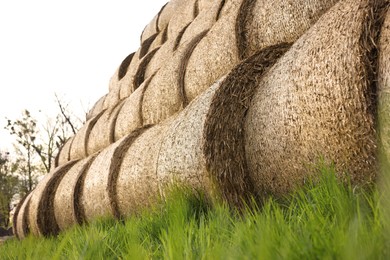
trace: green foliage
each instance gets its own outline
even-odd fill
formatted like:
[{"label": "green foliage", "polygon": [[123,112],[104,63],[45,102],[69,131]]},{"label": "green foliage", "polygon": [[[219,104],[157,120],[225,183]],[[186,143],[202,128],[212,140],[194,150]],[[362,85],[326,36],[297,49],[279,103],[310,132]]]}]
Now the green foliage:
[{"label": "green foliage", "polygon": [[324,170],[320,181],[310,182],[303,188],[286,198],[277,200],[270,197],[260,208],[253,204],[239,212],[219,203],[211,206],[199,193],[195,193],[188,189],[173,189],[162,203],[129,218],[122,222],[109,219],[101,219],[82,227],[78,226],[60,234],[57,238],[48,239],[29,237],[21,242],[15,240],[7,241],[0,251],[0,259],[216,259],[386,259],[390,256],[387,239],[383,231],[383,217],[379,203],[379,194],[375,187],[364,190],[339,183],[332,170]]}]

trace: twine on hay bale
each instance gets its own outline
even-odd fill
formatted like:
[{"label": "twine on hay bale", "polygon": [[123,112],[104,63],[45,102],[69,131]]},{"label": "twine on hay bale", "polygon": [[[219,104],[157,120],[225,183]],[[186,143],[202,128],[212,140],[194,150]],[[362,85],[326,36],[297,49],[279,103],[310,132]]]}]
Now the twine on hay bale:
[{"label": "twine on hay bale", "polygon": [[283,0],[270,1],[264,0],[245,0],[245,8],[242,8],[239,24],[242,24],[236,29],[241,30],[237,33],[242,36],[237,38],[238,42],[237,44],[241,58],[247,57],[264,47],[269,46],[283,42],[294,42],[306,31],[330,8],[340,0],[310,0],[312,1],[302,0],[289,1]]},{"label": "twine on hay bale", "polygon": [[254,193],[254,188],[249,174],[245,156],[244,129],[245,116],[250,105],[252,97],[257,87],[256,83],[263,74],[290,48],[291,44],[284,43],[266,48],[245,60],[233,69],[223,81],[213,97],[207,115],[203,135],[205,145],[203,151],[205,156],[207,168],[219,191],[222,198],[230,203],[231,205],[242,206],[243,201],[247,201]]},{"label": "twine on hay bale", "polygon": [[77,185],[80,179],[86,172],[96,157],[95,156],[91,156],[79,161],[75,164],[69,170],[62,179],[59,183],[56,191],[54,197],[54,205],[53,203],[55,218],[57,223],[60,230],[64,230],[68,228],[77,223],[82,225],[82,221],[79,216],[80,216],[80,207],[78,207],[80,198],[80,192],[77,192]]},{"label": "twine on hay bale", "polygon": [[[344,180],[349,178],[353,184],[372,182],[375,177],[377,147],[376,143],[374,102],[375,96],[372,84],[370,48],[365,47],[371,40],[371,32],[366,29],[376,31],[376,27],[366,26],[372,23],[372,14],[378,2],[365,0],[349,0],[340,2],[331,8],[310,30],[306,32],[257,84],[257,89],[248,112],[245,125],[245,148],[249,170],[257,192],[263,195],[268,194],[280,195],[290,191],[297,185],[301,185],[312,172],[319,160],[334,164],[340,179]],[[375,42],[369,45],[375,46]]]},{"label": "twine on hay bale", "polygon": [[29,229],[28,222],[28,217],[29,205],[32,194],[32,192],[31,192],[25,196],[19,203],[15,211],[13,218],[13,232],[18,239],[22,239],[26,237],[30,231]]},{"label": "twine on hay bale", "polygon": [[103,110],[97,115],[90,119],[84,124],[82,128],[78,130],[78,131],[74,137],[72,144],[70,148],[70,160],[76,160],[85,158],[88,154],[87,149],[87,145],[89,140],[89,136],[93,127],[101,116],[102,116],[105,111],[106,110]]},{"label": "twine on hay bale", "polygon": [[104,112],[99,118],[94,125],[91,130],[88,138],[87,149],[87,155],[91,155],[103,149],[109,145],[114,142],[114,138],[116,122],[117,120],[118,114],[123,106],[124,104],[124,100],[115,106],[104,111]]},{"label": "twine on hay bale", "polygon": [[124,155],[120,166],[117,171],[116,182],[111,184],[115,186],[115,198],[112,200],[116,202],[116,208],[119,216],[127,216],[132,213],[136,212],[142,208],[150,205],[158,196],[158,189],[157,176],[156,172],[158,155],[161,145],[161,138],[169,124],[169,119],[166,123],[144,128],[142,133],[135,139]]},{"label": "twine on hay bale", "polygon": [[119,113],[118,113],[114,129],[114,142],[125,136],[129,134],[135,130],[143,126],[142,109],[143,97],[146,89],[151,80],[153,79],[154,75],[152,75],[149,79],[145,80],[144,83],[127,98],[124,100],[124,104],[120,109]]},{"label": "twine on hay bale", "polygon": [[143,130],[143,129],[135,131],[123,138],[112,144],[98,154],[87,171],[82,181],[81,191],[79,195],[79,202],[86,221],[88,221],[94,218],[109,215],[117,217],[119,216],[116,205],[115,196],[114,192],[116,180],[123,157],[128,148]]},{"label": "twine on hay bale", "polygon": [[185,72],[187,61],[195,47],[199,42],[207,33],[207,31],[205,31],[194,37],[191,41],[186,44],[183,44],[175,53],[172,59],[163,67],[159,70],[149,84],[145,92],[142,106],[143,124],[155,124],[165,119],[184,108],[187,104],[187,100],[186,95],[182,86],[182,78]]},{"label": "twine on hay bale", "polygon": [[163,195],[170,185],[183,184],[196,190],[204,190],[206,195],[211,195],[213,189],[209,177],[206,167],[206,162],[203,152],[203,147],[205,144],[203,137],[203,130],[205,126],[206,118],[210,105],[212,99],[216,91],[220,86],[222,79],[220,79],[208,89],[193,101],[182,111],[178,115],[168,127],[162,138],[161,148],[158,156],[157,167],[157,180],[160,192]]},{"label": "twine on hay bale", "polygon": [[60,231],[56,221],[54,211],[54,197],[59,183],[68,171],[77,161],[70,161],[64,165],[57,168],[52,172],[47,174],[38,184],[34,190],[32,194],[31,198],[29,202],[28,213],[29,227],[32,234],[42,236],[56,235]]}]

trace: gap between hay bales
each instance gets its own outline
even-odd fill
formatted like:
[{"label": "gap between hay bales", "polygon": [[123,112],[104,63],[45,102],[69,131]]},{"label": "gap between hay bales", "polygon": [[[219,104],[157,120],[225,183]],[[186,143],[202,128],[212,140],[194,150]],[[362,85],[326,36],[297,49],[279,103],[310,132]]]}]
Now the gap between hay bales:
[{"label": "gap between hay bales", "polygon": [[160,48],[161,47],[157,47],[146,55],[142,60],[139,65],[134,77],[133,86],[134,84],[134,90],[136,89],[144,82],[145,78],[145,72],[147,67],[149,63],[152,59],[153,57]]},{"label": "gap between hay bales", "polygon": [[134,52],[130,54],[129,54],[122,62],[119,68],[118,73],[118,81],[120,81],[126,74],[129,66],[134,56],[135,52]]},{"label": "gap between hay bales", "polygon": [[247,48],[247,39],[245,29],[245,25],[247,22],[247,17],[251,14],[256,2],[256,0],[244,0],[241,5],[239,11],[235,25],[236,41],[238,52],[238,56],[240,60],[242,60],[248,57]]},{"label": "gap between hay bales", "polygon": [[246,112],[249,107],[252,97],[256,88],[256,82],[263,74],[269,68],[290,48],[291,43],[283,43],[263,49],[246,60],[233,69],[226,79],[221,83],[221,87],[215,93],[208,112],[203,135],[204,140],[204,152],[206,160],[206,166],[213,180],[221,193],[222,198],[229,202],[229,204],[237,206],[242,206],[243,200],[248,200],[250,196],[255,194],[248,172],[245,155],[244,129],[243,129]]}]

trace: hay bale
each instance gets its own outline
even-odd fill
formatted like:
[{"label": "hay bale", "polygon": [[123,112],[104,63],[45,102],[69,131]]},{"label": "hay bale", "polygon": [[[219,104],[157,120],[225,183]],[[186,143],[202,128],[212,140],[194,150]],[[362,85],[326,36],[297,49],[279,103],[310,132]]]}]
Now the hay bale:
[{"label": "hay bale", "polygon": [[193,21],[198,14],[199,13],[198,6],[197,4],[198,0],[177,0],[179,1],[175,1],[174,14],[171,18],[168,25],[168,39],[175,39],[178,33],[189,23]]},{"label": "hay bale", "polygon": [[114,192],[116,180],[119,170],[118,170],[122,162],[123,155],[136,137],[138,136],[140,131],[136,131],[131,134],[123,138],[112,144],[98,154],[87,171],[86,172],[85,176],[81,182],[81,191],[79,197],[80,206],[85,215],[85,220],[88,221],[96,217],[109,216],[118,216],[115,205],[117,204],[114,197]]},{"label": "hay bale", "polygon": [[114,142],[114,138],[115,128],[116,123],[118,114],[124,104],[124,100],[117,105],[107,109],[103,113],[96,122],[93,126],[88,137],[87,148],[87,155],[91,155],[103,149],[109,145]]},{"label": "hay bale", "polygon": [[168,34],[167,36],[168,26],[158,33],[158,34],[149,47],[149,51],[151,51],[157,48],[162,46],[167,40]]},{"label": "hay bale", "polygon": [[364,30],[370,24],[370,16],[376,3],[369,0],[346,0],[338,3],[320,18],[318,22],[295,43],[292,47],[263,77],[258,83],[257,89],[248,112],[245,125],[245,151],[250,174],[257,192],[262,195],[269,193],[279,195],[290,191],[297,185],[303,184],[306,178],[314,172],[314,168],[322,159],[326,163],[334,163],[339,177],[344,180],[350,177],[353,184],[371,182],[375,177],[376,136],[373,104],[370,73],[367,65],[370,60],[369,51],[364,47],[369,41],[370,33]]},{"label": "hay bale", "polygon": [[56,158],[55,168],[56,167],[57,167],[64,164],[69,161],[70,161],[70,152],[74,136],[70,138],[69,138],[61,148]]},{"label": "hay bale", "polygon": [[192,100],[211,85],[217,79],[228,73],[239,61],[239,56],[236,44],[236,37],[235,33],[236,27],[236,21],[239,15],[240,7],[245,0],[233,0],[225,3],[224,9],[226,11],[212,27],[206,37],[203,38],[196,47],[190,57],[187,64],[184,80],[185,91],[190,102]]},{"label": "hay bale", "polygon": [[116,182],[111,184],[116,187],[114,192],[117,212],[119,216],[126,216],[137,211],[141,208],[148,206],[158,197],[158,185],[156,172],[158,155],[161,147],[161,138],[170,122],[169,119],[166,123],[148,128],[140,129],[144,132],[139,132],[139,136],[135,139],[129,148],[125,153],[118,171]]},{"label": "hay bale", "polygon": [[157,180],[160,192],[164,194],[169,185],[181,183],[188,187],[191,187],[197,190],[202,190],[209,195],[212,191],[212,185],[206,167],[206,161],[204,157],[203,150],[204,145],[203,132],[211,101],[216,91],[220,86],[222,78],[201,95],[193,101],[182,111],[175,118],[167,128],[162,140],[161,146],[157,162]]},{"label": "hay bale", "polygon": [[119,67],[115,72],[113,76],[110,78],[109,87],[109,91],[110,91],[117,86],[119,81],[125,76],[132,61],[135,54],[135,52],[132,52],[122,61]]},{"label": "hay bale", "polygon": [[26,237],[30,231],[29,229],[28,222],[28,215],[30,200],[33,192],[31,192],[23,198],[19,203],[16,209],[14,214],[13,225],[13,232],[18,239],[22,239]]},{"label": "hay bale", "polygon": [[142,127],[143,125],[142,110],[142,106],[144,93],[154,75],[147,80],[136,90],[129,97],[124,100],[124,104],[120,109],[117,117],[114,129],[114,142],[125,136],[129,134],[135,130]]},{"label": "hay bale", "polygon": [[87,157],[88,154],[87,149],[88,140],[92,129],[100,117],[104,114],[104,110],[86,122],[81,129],[79,129],[75,136],[74,136],[72,144],[70,148],[70,160],[76,160],[81,159]]},{"label": "hay bale", "polygon": [[378,71],[378,107],[379,127],[378,129],[382,154],[387,162],[390,162],[390,96],[390,11],[387,11],[387,14],[383,24],[380,36],[379,46]]},{"label": "hay bale", "polygon": [[172,59],[163,67],[158,71],[149,84],[144,94],[142,108],[143,124],[155,124],[165,119],[184,108],[188,103],[186,95],[183,85],[185,70],[188,59],[196,46],[199,42],[207,33],[207,30],[194,37],[190,42],[189,42],[181,46],[175,53]]},{"label": "hay bale", "polygon": [[69,170],[77,161],[70,161],[64,165],[57,168],[53,172],[46,174],[36,187],[33,192],[29,203],[28,212],[29,227],[32,234],[42,236],[54,235],[58,234],[59,230],[55,217],[54,210],[54,198],[58,185],[62,179]]},{"label": "hay bale", "polygon": [[242,27],[242,37],[237,40],[241,41],[238,44],[242,58],[248,57],[260,49],[265,47],[284,42],[294,42],[304,33],[330,8],[340,0],[316,0],[312,1],[302,0],[291,1],[281,0],[272,1],[262,0],[257,1],[248,1],[247,7],[241,19]]},{"label": "hay bale", "polygon": [[249,58],[245,60],[233,69],[223,81],[213,97],[208,111],[204,128],[204,139],[205,144],[203,150],[206,161],[207,169],[214,180],[222,198],[227,201],[232,205],[238,206],[242,206],[244,201],[248,202],[254,194],[254,188],[249,174],[245,156],[245,149],[244,128],[245,116],[251,103],[251,99],[256,89],[256,84],[264,73],[290,48],[291,44],[281,44],[265,48]]},{"label": "hay bale", "polygon": [[78,186],[80,182],[80,178],[82,178],[88,170],[91,164],[94,160],[96,156],[91,156],[79,161],[75,164],[69,170],[59,183],[57,189],[55,193],[53,207],[56,221],[60,230],[64,230],[68,228],[77,223],[82,225],[82,219],[83,213],[81,207],[79,207],[80,194]]},{"label": "hay bale", "polygon": [[104,103],[106,98],[108,94],[104,95],[94,104],[94,105],[91,110],[87,113],[86,118],[87,121],[99,114],[103,109]]},{"label": "hay bale", "polygon": [[153,35],[157,33],[158,33],[159,29],[158,31],[157,21],[159,14],[158,14],[153,17],[153,18],[149,23],[144,29],[141,35],[141,44],[143,43],[149,38]]},{"label": "hay bale", "polygon": [[125,74],[124,75],[117,84],[120,86],[120,94],[119,92],[120,99],[123,99],[131,95],[131,94],[134,90],[132,83],[133,81],[134,75],[136,72],[140,62],[140,49],[138,49],[135,53],[129,66]]}]

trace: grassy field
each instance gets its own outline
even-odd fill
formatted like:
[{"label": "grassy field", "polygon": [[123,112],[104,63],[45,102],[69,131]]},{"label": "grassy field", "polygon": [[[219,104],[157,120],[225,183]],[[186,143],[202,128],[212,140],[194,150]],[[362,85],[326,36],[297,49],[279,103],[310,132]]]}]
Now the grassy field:
[{"label": "grassy field", "polygon": [[210,206],[199,196],[195,196],[184,189],[172,191],[165,202],[154,208],[121,222],[110,219],[102,219],[81,227],[76,227],[61,234],[56,238],[39,238],[29,237],[21,242],[14,240],[8,241],[0,248],[0,259],[390,259],[389,242],[383,228],[385,219],[379,206],[380,197],[376,188],[362,190],[356,187],[341,185],[337,182],[331,170],[323,170],[322,181],[317,184],[310,183],[287,199],[268,199],[262,207],[250,207],[239,214],[222,203]]}]

